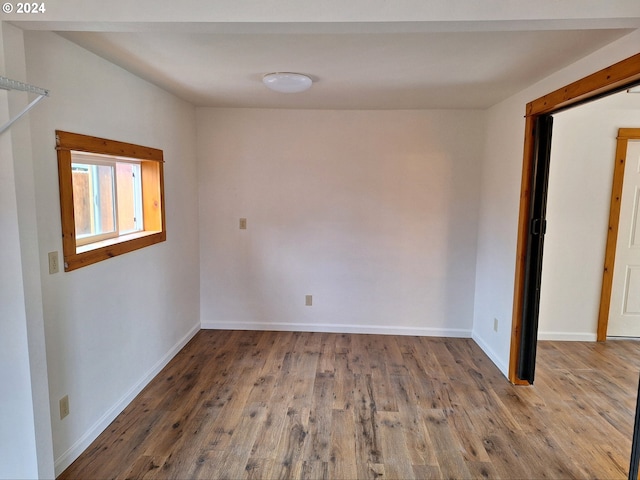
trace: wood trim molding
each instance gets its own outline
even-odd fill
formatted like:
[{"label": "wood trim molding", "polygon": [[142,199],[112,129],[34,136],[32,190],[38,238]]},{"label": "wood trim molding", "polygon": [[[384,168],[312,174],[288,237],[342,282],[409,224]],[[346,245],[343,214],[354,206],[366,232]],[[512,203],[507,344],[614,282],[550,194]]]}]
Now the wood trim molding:
[{"label": "wood trim molding", "polygon": [[525,258],[528,233],[527,221],[530,204],[530,194],[529,189],[530,177],[533,166],[534,125],[538,116],[561,109],[615,90],[623,86],[640,80],[640,53],[592,74],[535,100],[526,105],[526,119],[519,216],[516,255],[513,309],[512,328],[509,365],[509,380],[515,384],[529,384],[519,379],[517,375],[517,365],[520,348],[525,272]]},{"label": "wood trim molding", "polygon": [[618,133],[614,169],[608,226],[608,230],[605,253],[605,258],[598,319],[597,336],[597,341],[601,342],[606,340],[608,325],[612,285],[618,233],[618,228],[626,158],[628,140],[640,139],[640,128],[621,128]]},{"label": "wood trim molding", "polygon": [[[513,316],[510,351],[509,379],[512,383],[528,385],[528,381],[519,380],[516,375],[517,363],[520,347],[520,341],[522,330],[522,320],[526,253],[527,243],[518,241],[516,255],[516,278],[522,278],[522,282],[515,282],[513,309]],[[518,238],[528,238],[529,232],[529,216],[531,179],[533,172],[534,142],[535,118],[527,116],[525,122],[524,155],[521,183],[520,204],[518,226]],[[516,363],[511,362],[515,357]],[[514,319],[519,319],[518,323]]]},{"label": "wood trim molding", "polygon": [[73,208],[69,209],[62,208],[66,205],[73,206],[73,196],[71,151],[67,150],[58,150],[58,174],[61,216],[62,238],[64,256],[68,252],[75,252],[76,247],[75,234],[75,225]]},{"label": "wood trim molding", "polygon": [[102,154],[163,162],[163,151],[158,149],[122,142],[79,134],[56,130],[56,148],[59,150],[71,150]]},{"label": "wood trim molding", "polygon": [[640,53],[570,84],[535,100],[529,103],[526,110],[527,116],[544,114],[579,102],[616,89],[640,79]]},{"label": "wood trim molding", "polygon": [[[58,170],[64,267],[65,273],[120,255],[165,241],[166,233],[164,194],[163,150],[62,131],[56,131],[56,146],[58,161]],[[72,172],[72,151],[80,151],[120,157],[132,158],[140,161],[142,177],[142,203],[144,222],[144,230],[130,235],[117,236],[111,241],[93,243],[94,248],[86,250],[76,243]]]}]

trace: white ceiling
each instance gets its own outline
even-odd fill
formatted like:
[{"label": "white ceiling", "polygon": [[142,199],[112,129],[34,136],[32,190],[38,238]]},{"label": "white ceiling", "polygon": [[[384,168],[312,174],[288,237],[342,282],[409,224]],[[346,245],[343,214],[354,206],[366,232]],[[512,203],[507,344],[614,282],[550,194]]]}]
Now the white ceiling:
[{"label": "white ceiling", "polygon": [[[58,31],[62,36],[198,106],[227,107],[361,109],[486,108],[640,27],[640,2],[636,0],[576,0],[524,2],[517,10],[512,0],[393,0],[350,0],[347,11],[342,0],[323,0],[328,10],[318,9],[319,4],[300,0],[185,0],[176,4],[161,0],[111,0],[107,13],[103,2],[95,0],[63,0],[43,16],[7,16],[20,28]],[[309,92],[282,94],[267,90],[260,81],[263,74],[275,71],[290,71],[308,74],[315,80]]]},{"label": "white ceiling", "polygon": [[[199,106],[227,107],[361,109],[478,108],[486,108],[627,33],[619,30],[577,31],[497,32],[473,32],[354,34],[231,34],[66,32],[65,37],[141,77]],[[262,74],[276,71],[308,73],[315,81],[310,91],[294,94],[281,94],[270,91],[261,84]]]}]

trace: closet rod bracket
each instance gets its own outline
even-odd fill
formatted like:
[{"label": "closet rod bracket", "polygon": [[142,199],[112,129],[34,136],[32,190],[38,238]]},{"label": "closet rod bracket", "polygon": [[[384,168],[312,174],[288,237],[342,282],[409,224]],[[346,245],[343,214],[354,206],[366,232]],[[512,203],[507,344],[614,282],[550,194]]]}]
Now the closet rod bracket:
[{"label": "closet rod bracket", "polygon": [[49,91],[45,89],[7,78],[7,77],[0,76],[0,89],[22,91],[39,95],[35,99],[28,104],[24,109],[8,122],[0,127],[0,134],[4,133],[14,123],[24,115],[40,101],[49,95]]}]

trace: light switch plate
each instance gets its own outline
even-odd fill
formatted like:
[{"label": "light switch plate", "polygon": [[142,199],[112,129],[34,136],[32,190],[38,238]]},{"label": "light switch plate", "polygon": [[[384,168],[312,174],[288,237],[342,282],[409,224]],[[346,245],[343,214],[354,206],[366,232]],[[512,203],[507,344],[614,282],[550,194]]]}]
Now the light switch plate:
[{"label": "light switch plate", "polygon": [[55,251],[53,252],[49,252],[48,254],[49,274],[59,273],[59,264],[58,253],[59,252]]},{"label": "light switch plate", "polygon": [[62,419],[69,415],[70,411],[69,404],[69,399],[68,395],[65,395],[64,397],[60,399],[59,403],[60,411],[60,419]]}]

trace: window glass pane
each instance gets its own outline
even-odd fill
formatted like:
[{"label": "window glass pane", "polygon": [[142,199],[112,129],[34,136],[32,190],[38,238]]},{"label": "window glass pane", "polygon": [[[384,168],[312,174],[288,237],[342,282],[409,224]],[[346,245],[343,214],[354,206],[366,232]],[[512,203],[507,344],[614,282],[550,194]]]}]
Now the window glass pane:
[{"label": "window glass pane", "polygon": [[74,216],[77,238],[111,233],[116,231],[114,183],[114,166],[72,163],[74,209]]},{"label": "window glass pane", "polygon": [[83,236],[90,235],[92,230],[91,194],[90,168],[88,165],[72,164],[72,177],[74,208],[74,213],[76,236]]},{"label": "window glass pane", "polygon": [[139,188],[140,168],[139,164],[125,163],[116,163],[117,187],[118,223],[120,234],[124,234],[142,230],[141,214],[138,207],[141,202],[141,189]]}]

